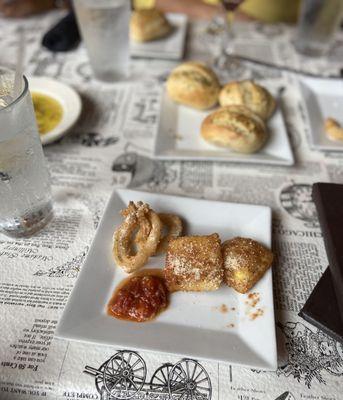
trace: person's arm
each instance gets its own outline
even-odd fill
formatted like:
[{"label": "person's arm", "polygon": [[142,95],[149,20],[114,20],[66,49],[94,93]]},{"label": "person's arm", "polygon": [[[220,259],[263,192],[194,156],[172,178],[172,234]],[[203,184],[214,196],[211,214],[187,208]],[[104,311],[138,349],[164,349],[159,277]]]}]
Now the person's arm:
[{"label": "person's arm", "polygon": [[8,17],[25,17],[29,15],[42,13],[51,10],[51,9],[66,6],[68,5],[68,1],[44,0],[0,0],[0,12],[3,16]]},{"label": "person's arm", "polygon": [[199,19],[212,19],[218,12],[219,8],[215,5],[206,4],[200,0],[156,0],[155,5],[158,9],[164,12],[177,12],[187,14],[190,18]]}]

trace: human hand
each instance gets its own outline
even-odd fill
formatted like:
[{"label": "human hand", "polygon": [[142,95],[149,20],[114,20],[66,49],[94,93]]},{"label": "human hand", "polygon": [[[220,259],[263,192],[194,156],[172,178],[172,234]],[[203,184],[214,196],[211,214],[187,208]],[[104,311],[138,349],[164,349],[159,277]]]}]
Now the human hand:
[{"label": "human hand", "polygon": [[13,18],[20,17],[24,17],[29,15],[36,14],[47,11],[54,8],[54,0],[0,0],[0,13],[5,17]]}]

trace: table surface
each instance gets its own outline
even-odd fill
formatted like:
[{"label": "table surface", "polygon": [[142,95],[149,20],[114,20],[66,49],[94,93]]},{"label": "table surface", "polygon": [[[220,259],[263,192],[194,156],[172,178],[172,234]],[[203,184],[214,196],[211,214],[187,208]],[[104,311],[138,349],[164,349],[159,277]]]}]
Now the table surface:
[{"label": "table surface", "polygon": [[[40,47],[40,37],[62,14],[58,12],[23,20],[0,20],[0,64],[8,64],[15,60],[19,25],[23,28],[26,37],[25,74],[49,76],[74,86],[82,96],[83,110],[80,120],[70,133],[57,143],[44,148],[52,178],[55,218],[45,230],[31,239],[12,240],[0,234],[0,318],[1,324],[0,347],[0,399],[32,399],[44,397],[50,399],[100,398],[94,377],[82,373],[86,365],[98,368],[121,349],[60,340],[53,337],[55,328],[89,247],[109,196],[116,186],[188,196],[271,206],[273,211],[273,246],[277,260],[273,268],[279,369],[274,373],[199,360],[209,375],[212,385],[212,399],[262,400],[291,399],[341,399],[343,364],[343,347],[296,315],[328,264],[311,194],[311,184],[316,181],[343,182],[342,153],[322,153],[310,150],[307,138],[309,131],[304,112],[305,106],[299,90],[297,76],[256,65],[239,64],[230,79],[253,78],[273,88],[283,88],[281,103],[296,162],[293,167],[280,167],[208,162],[161,162],[151,158],[153,139],[157,129],[161,81],[176,63],[172,61],[134,59],[131,65],[131,82],[105,86],[93,80],[84,47],[65,54],[53,54]],[[236,23],[235,52],[310,72],[331,75],[340,74],[343,51],[343,36],[339,36],[336,45],[327,58],[309,59],[296,54],[291,43],[294,30],[286,25],[267,25],[251,23]],[[206,24],[198,22],[189,27],[185,58],[211,62],[216,40],[205,34]],[[176,364],[182,357],[140,352],[147,366],[149,378],[164,363]],[[154,396],[142,391],[135,398],[169,398],[162,394]],[[220,70],[222,81],[226,78]]]}]

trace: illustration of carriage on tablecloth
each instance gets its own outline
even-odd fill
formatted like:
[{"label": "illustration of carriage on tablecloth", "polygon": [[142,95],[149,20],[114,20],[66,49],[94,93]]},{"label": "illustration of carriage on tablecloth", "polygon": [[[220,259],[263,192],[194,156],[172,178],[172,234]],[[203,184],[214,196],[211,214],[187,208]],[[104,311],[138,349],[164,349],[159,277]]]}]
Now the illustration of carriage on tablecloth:
[{"label": "illustration of carriage on tablecloth", "polygon": [[151,377],[150,381],[146,381],[147,371],[146,364],[144,360],[137,352],[128,350],[123,350],[118,352],[105,362],[98,369],[88,366],[85,367],[84,372],[95,377],[95,384],[102,400],[117,400],[138,399],[143,398],[138,394],[143,394],[150,398],[177,400],[211,400],[212,394],[212,389],[210,377],[202,365],[195,360],[185,358],[177,362],[176,364],[166,363],[156,369]]}]

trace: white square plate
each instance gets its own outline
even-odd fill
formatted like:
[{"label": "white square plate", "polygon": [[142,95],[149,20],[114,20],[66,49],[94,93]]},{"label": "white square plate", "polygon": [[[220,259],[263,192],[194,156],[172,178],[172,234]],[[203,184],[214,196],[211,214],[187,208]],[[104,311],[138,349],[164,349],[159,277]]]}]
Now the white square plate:
[{"label": "white square plate", "polygon": [[188,19],[186,15],[182,14],[168,13],[167,17],[173,27],[173,32],[169,35],[160,39],[143,43],[139,43],[132,41],[130,43],[130,52],[132,56],[136,57],[153,58],[177,60],[183,58],[185,40],[187,28],[187,23]]},{"label": "white square plate", "polygon": [[310,127],[310,134],[309,139],[311,148],[326,151],[343,151],[343,142],[333,141],[328,138],[324,131],[324,122],[326,118],[331,117],[337,120],[343,126],[343,80],[335,79],[301,78],[300,83],[300,87],[306,106],[308,119]]},{"label": "white square plate", "polygon": [[[259,294],[260,302],[253,308],[247,305],[248,295],[243,295],[224,285],[216,292],[178,292],[172,294],[170,304],[167,310],[159,315],[156,320],[146,323],[135,323],[116,319],[106,315],[106,306],[115,288],[128,275],[115,265],[112,255],[112,239],[114,230],[121,222],[120,210],[126,207],[130,200],[148,202],[155,211],[178,214],[187,224],[186,234],[210,234],[216,231],[223,240],[238,235],[250,237],[259,241],[269,247],[271,246],[271,211],[268,207],[201,200],[127,190],[118,190],[113,192],[87,257],[60,321],[56,333],[57,337],[124,347],[130,349],[148,350],[185,355],[190,357],[216,360],[270,370],[276,370],[277,360],[273,303],[272,272],[268,271],[251,291]],[[164,256],[151,258],[146,267],[164,267]],[[253,315],[258,308],[263,315],[255,319]],[[223,313],[222,307],[224,303],[229,312]]]},{"label": "white square plate", "polygon": [[154,154],[156,158],[168,160],[170,159],[189,160],[220,161],[281,165],[294,165],[294,159],[282,114],[278,106],[278,108],[268,122],[268,127],[270,134],[268,141],[260,151],[252,154],[241,154],[228,149],[215,146],[208,143],[200,137],[200,129],[203,119],[214,110],[206,111],[201,111],[177,104],[170,99],[165,90],[162,99],[159,128],[155,137]]}]

